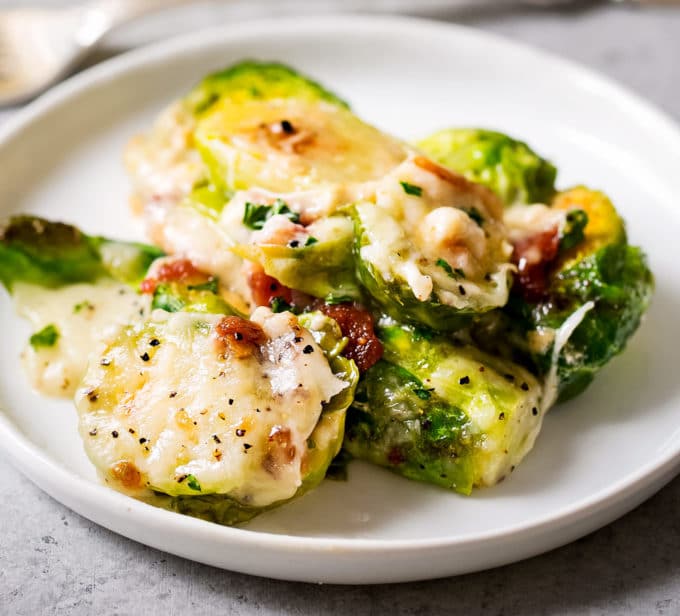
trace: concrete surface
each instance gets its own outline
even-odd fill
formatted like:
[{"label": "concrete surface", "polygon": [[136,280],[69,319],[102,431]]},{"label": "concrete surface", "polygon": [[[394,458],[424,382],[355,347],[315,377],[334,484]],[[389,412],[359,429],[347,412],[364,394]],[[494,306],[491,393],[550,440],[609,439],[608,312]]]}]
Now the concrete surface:
[{"label": "concrete surface", "polygon": [[[353,614],[405,614],[421,616],[448,613],[506,615],[680,614],[680,477],[645,504],[612,525],[566,547],[517,564],[477,574],[436,581],[380,587],[319,586],[279,582],[226,572],[168,555],[124,539],[85,520],[45,495],[0,459],[0,616],[51,614],[87,615],[176,614]],[[680,120],[680,8],[637,9],[599,3],[571,10],[527,10],[489,14],[469,13],[458,20],[542,47],[584,63],[628,85]],[[192,8],[121,31],[112,37],[99,57],[110,55],[130,45],[185,29],[232,19],[236,9],[225,5]],[[0,0],[0,7],[20,3]]]}]

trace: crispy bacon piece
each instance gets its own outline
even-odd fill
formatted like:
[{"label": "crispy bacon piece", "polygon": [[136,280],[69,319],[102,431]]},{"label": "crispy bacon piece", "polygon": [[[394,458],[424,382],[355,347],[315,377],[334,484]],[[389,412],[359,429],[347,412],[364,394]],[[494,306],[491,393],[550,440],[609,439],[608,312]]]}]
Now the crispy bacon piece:
[{"label": "crispy bacon piece", "polygon": [[216,342],[220,351],[224,353],[229,353],[238,359],[249,357],[253,355],[257,348],[265,342],[267,338],[265,333],[259,325],[246,319],[236,316],[225,316],[217,325],[215,329]]},{"label": "crispy bacon piece", "polygon": [[280,298],[290,304],[293,302],[293,293],[291,289],[281,284],[274,278],[266,274],[262,268],[253,266],[248,273],[248,282],[255,304],[259,306],[270,306],[273,299]]},{"label": "crispy bacon piece", "polygon": [[319,301],[314,304],[314,308],[319,310],[336,321],[340,327],[342,334],[348,338],[348,343],[343,352],[344,356],[355,361],[360,372],[364,373],[382,357],[383,351],[382,344],[375,334],[373,318],[367,310],[354,303],[344,303],[332,305]]},{"label": "crispy bacon piece", "polygon": [[155,292],[157,286],[160,282],[183,281],[189,281],[197,283],[207,282],[211,277],[197,268],[189,259],[179,258],[162,263],[157,269],[154,276],[144,279],[141,284],[141,292],[151,294]]},{"label": "crispy bacon piece", "polygon": [[556,227],[550,230],[540,232],[522,239],[515,242],[512,259],[518,265],[518,275],[515,283],[524,298],[529,301],[537,301],[545,296],[549,271],[558,254],[559,246],[559,233]]}]

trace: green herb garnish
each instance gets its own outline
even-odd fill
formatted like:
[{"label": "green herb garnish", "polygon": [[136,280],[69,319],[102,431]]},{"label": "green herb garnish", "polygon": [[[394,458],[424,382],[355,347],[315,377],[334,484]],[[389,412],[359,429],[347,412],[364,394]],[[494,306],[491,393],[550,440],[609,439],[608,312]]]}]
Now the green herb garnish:
[{"label": "green herb garnish", "polygon": [[207,282],[195,285],[188,285],[187,288],[188,290],[203,291],[209,291],[213,293],[213,294],[217,294],[218,290],[218,279],[214,277],[207,281]]},{"label": "green herb garnish", "polygon": [[418,387],[413,389],[413,393],[419,398],[423,400],[429,400],[435,388],[426,388]]},{"label": "green herb garnish", "polygon": [[414,185],[404,181],[401,181],[400,183],[403,189],[406,194],[421,197],[423,190],[420,186]]},{"label": "green herb garnish", "polygon": [[31,346],[35,349],[53,347],[57,342],[60,335],[58,330],[55,325],[50,324],[32,335],[29,340]]},{"label": "green herb garnish", "polygon": [[477,225],[481,227],[484,223],[484,219],[479,210],[473,207],[473,208],[463,210]]},{"label": "green herb garnish", "polygon": [[308,246],[318,243],[318,239],[314,237],[311,236],[307,238],[305,245],[305,247]]},{"label": "green herb garnish", "polygon": [[285,202],[281,199],[277,199],[273,205],[258,204],[250,202],[246,202],[244,211],[243,222],[246,227],[254,230],[258,230],[262,229],[267,220],[276,215],[284,215],[294,223],[298,223],[300,219],[299,215],[291,210]]},{"label": "green herb garnish", "polygon": [[73,312],[76,314],[80,312],[85,309],[89,310],[93,310],[95,306],[88,301],[86,300],[84,301],[79,303],[74,306]]},{"label": "green herb garnish", "polygon": [[202,491],[201,485],[197,479],[193,474],[189,474],[186,478],[187,486],[191,489],[198,492]]},{"label": "green herb garnish", "polygon": [[450,277],[458,279],[459,278],[465,278],[465,274],[463,270],[459,268],[452,268],[448,262],[441,258],[436,261],[437,266],[442,268]]},{"label": "green herb garnish", "polygon": [[291,305],[282,298],[277,296],[271,299],[270,304],[271,310],[275,313],[279,313],[285,311],[291,311]]}]

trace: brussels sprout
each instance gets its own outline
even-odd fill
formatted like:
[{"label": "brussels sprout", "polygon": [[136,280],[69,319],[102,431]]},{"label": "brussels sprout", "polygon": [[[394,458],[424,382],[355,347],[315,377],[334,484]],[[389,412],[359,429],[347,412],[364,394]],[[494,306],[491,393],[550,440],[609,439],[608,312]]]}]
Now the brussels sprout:
[{"label": "brussels sprout", "polygon": [[385,349],[384,358],[363,376],[347,419],[345,448],[354,456],[388,468],[407,477],[436,484],[467,494],[476,486],[493,485],[510,473],[532,447],[541,425],[543,409],[541,405],[542,387],[528,371],[508,361],[487,355],[472,347],[460,346],[430,332],[394,325],[383,327],[380,333]]},{"label": "brussels sprout", "polygon": [[[539,374],[550,375],[554,365],[558,399],[563,402],[581,393],[592,381],[596,372],[624,349],[628,340],[638,327],[651,299],[654,283],[642,249],[627,245],[624,224],[609,199],[601,192],[579,187],[556,195],[552,207],[570,212],[584,212],[587,218],[581,241],[560,252],[550,269],[544,292],[539,299],[528,298],[519,292],[513,292],[505,311],[514,321],[512,327],[525,331],[526,343],[523,352],[530,356]],[[555,350],[555,340],[561,327],[569,326],[568,319],[575,314],[581,319],[562,347]]]},{"label": "brussels sprout", "polygon": [[[300,320],[290,313],[274,314],[260,307],[250,321],[232,316],[189,313],[154,313],[148,321],[127,327],[102,352],[92,363],[76,397],[82,435],[89,457],[112,487],[171,509],[225,524],[236,524],[296,497],[319,484],[342,442],[346,409],[353,397],[358,374],[354,363],[338,355],[344,344],[337,324],[321,314],[310,313]],[[133,415],[122,411],[131,406],[137,409]]]},{"label": "brussels sprout", "polygon": [[501,133],[482,129],[468,129],[460,128],[439,131],[418,142],[417,146],[439,163],[461,173],[470,180],[484,184],[495,192],[505,204],[524,203],[547,203],[555,192],[554,186],[557,170],[551,163],[537,155],[528,145]]},{"label": "brussels sprout", "polygon": [[54,287],[83,282],[91,282],[106,277],[134,286],[143,279],[150,264],[163,254],[159,249],[148,245],[111,240],[103,237],[86,235],[74,226],[33,216],[15,216],[6,221],[0,230],[0,281],[10,292],[18,281],[46,287]]},{"label": "brussels sprout", "polygon": [[610,244],[625,243],[627,239],[624,222],[607,196],[602,192],[590,189],[584,186],[579,186],[556,194],[551,204],[552,208],[573,214],[580,211],[585,215],[587,223],[584,227],[584,232],[581,236],[582,241],[572,241],[569,246],[565,246],[563,240],[560,247],[564,250],[561,259],[562,264],[572,263],[586,255],[594,253],[597,249]]},{"label": "brussels sprout", "polygon": [[319,84],[283,64],[252,61],[245,61],[209,75],[186,97],[185,102],[198,116],[208,112],[220,100],[229,99],[238,102],[257,100],[265,100],[295,98],[317,102],[324,101],[336,106],[347,108],[348,104]]},{"label": "brussels sprout", "polygon": [[232,250],[237,255],[260,264],[263,268],[266,274],[278,280],[283,285],[332,302],[360,300],[361,295],[355,275],[352,248],[354,239],[352,222],[348,218],[333,216],[320,219],[305,229],[308,234],[307,239],[294,245],[266,244],[253,243],[236,245]]},{"label": "brussels sprout", "polygon": [[405,158],[405,148],[401,143],[359,120],[344,104],[314,83],[281,65],[247,63],[207,79],[208,97],[199,87],[199,101],[213,101],[201,112],[194,135],[196,144],[209,170],[212,183],[221,189],[234,190],[256,187],[279,193],[334,188],[347,182],[358,183],[380,178]]},{"label": "brussels sprout", "polygon": [[[365,289],[386,313],[398,320],[427,326],[437,330],[448,331],[459,329],[469,323],[471,317],[503,305],[508,300],[510,269],[502,238],[494,236],[492,221],[482,223],[488,230],[484,239],[491,245],[486,256],[486,267],[476,273],[455,268],[435,250],[419,247],[415,237],[416,231],[406,221],[397,221],[395,208],[388,210],[366,203],[358,203],[352,208],[355,227],[355,251],[357,275]],[[434,254],[425,257],[424,250],[431,250]],[[464,246],[459,244],[457,250],[462,251]],[[476,229],[480,223],[473,223]]]}]

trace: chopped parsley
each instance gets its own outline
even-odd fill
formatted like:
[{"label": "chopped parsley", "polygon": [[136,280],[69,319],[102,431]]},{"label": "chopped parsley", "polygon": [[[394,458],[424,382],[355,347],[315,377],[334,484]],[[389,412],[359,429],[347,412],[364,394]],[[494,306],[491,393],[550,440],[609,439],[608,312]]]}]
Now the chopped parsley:
[{"label": "chopped parsley", "polygon": [[416,196],[421,198],[423,191],[422,187],[415,185],[409,183],[402,180],[400,183],[403,189],[406,194]]},{"label": "chopped parsley", "polygon": [[413,393],[419,398],[423,400],[429,400],[432,394],[431,392],[434,391],[434,388],[429,388],[417,387],[413,389]]},{"label": "chopped parsley", "polygon": [[197,479],[193,474],[189,474],[186,478],[187,486],[191,489],[198,492],[202,491],[201,485]]},{"label": "chopped parsley", "polygon": [[199,284],[195,285],[188,285],[187,290],[203,291],[209,291],[214,294],[217,294],[218,290],[218,279],[212,276],[209,280],[204,283]]},{"label": "chopped parsley", "polygon": [[305,247],[308,246],[318,243],[318,239],[314,237],[311,236],[307,238],[305,245]]},{"label": "chopped parsley", "polygon": [[76,314],[80,312],[85,309],[89,310],[93,310],[94,309],[94,305],[89,302],[90,301],[85,300],[84,301],[79,303],[74,306],[73,312]]},{"label": "chopped parsley", "polygon": [[270,305],[272,312],[277,313],[286,311],[290,311],[291,305],[282,298],[278,296],[275,297],[270,300]]},{"label": "chopped parsley", "polygon": [[464,210],[467,215],[480,227],[484,224],[484,219],[478,209],[473,207],[474,208],[466,209]]},{"label": "chopped parsley", "polygon": [[58,341],[60,334],[58,330],[54,324],[50,324],[32,335],[29,340],[31,346],[35,349],[53,347]]},{"label": "chopped parsley", "polygon": [[300,219],[299,215],[291,210],[287,204],[281,199],[277,199],[273,205],[258,204],[246,201],[243,219],[243,224],[247,227],[254,230],[258,230],[262,229],[267,220],[276,215],[284,215],[294,223],[298,223]]},{"label": "chopped parsley", "polygon": [[458,279],[459,278],[465,278],[465,273],[462,269],[458,268],[452,268],[448,262],[441,258],[436,261],[437,266],[442,268],[450,277]]}]

